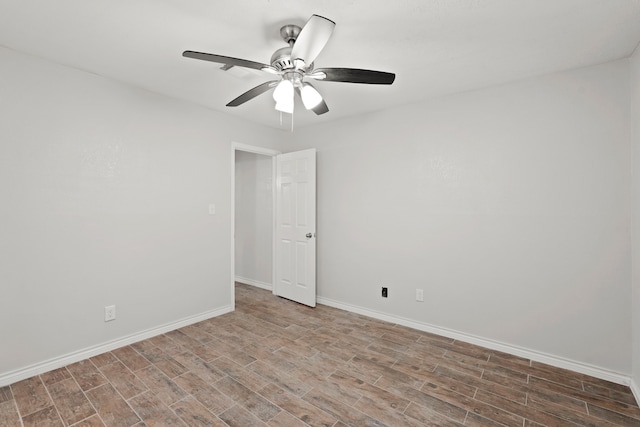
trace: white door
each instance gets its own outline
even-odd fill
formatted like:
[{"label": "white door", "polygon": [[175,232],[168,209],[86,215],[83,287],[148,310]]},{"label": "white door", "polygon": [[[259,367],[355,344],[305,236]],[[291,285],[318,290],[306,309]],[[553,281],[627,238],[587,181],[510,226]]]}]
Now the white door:
[{"label": "white door", "polygon": [[276,282],[274,288],[274,294],[312,307],[316,306],[316,149],[310,149],[276,156]]}]

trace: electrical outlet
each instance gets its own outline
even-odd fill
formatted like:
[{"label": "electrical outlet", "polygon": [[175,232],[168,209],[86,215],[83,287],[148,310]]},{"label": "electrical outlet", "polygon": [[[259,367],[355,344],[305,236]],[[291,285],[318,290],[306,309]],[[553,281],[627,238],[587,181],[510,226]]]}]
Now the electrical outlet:
[{"label": "electrical outlet", "polygon": [[112,321],[116,319],[116,308],[115,304],[110,306],[105,306],[104,311],[104,320],[105,322]]},{"label": "electrical outlet", "polygon": [[387,298],[388,296],[388,288],[386,287],[382,287],[382,291],[381,295],[383,298]]},{"label": "electrical outlet", "polygon": [[423,289],[416,289],[416,301],[423,302],[424,300],[424,294]]}]

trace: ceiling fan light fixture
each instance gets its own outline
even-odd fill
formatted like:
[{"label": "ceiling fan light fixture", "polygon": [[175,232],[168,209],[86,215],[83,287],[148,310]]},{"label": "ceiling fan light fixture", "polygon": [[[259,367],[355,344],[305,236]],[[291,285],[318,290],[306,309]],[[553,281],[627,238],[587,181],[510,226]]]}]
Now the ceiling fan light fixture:
[{"label": "ceiling fan light fixture", "polygon": [[329,111],[325,100],[311,84],[302,80],[309,79],[320,81],[383,85],[390,85],[394,82],[395,74],[380,71],[351,68],[325,68],[315,69],[314,61],[327,44],[335,28],[335,22],[319,15],[312,15],[303,27],[291,24],[282,26],[279,34],[287,45],[276,50],[271,57],[270,64],[222,55],[185,50],[182,55],[189,58],[222,64],[225,71],[233,70],[237,67],[252,70],[256,70],[280,77],[251,88],[225,105],[229,107],[237,107],[254,98],[273,89],[273,97],[277,111],[293,114],[296,91],[301,98],[305,107],[317,115],[322,115]]},{"label": "ceiling fan light fixture", "polygon": [[307,83],[303,83],[301,90],[301,96],[304,106],[308,110],[315,108],[323,99],[319,92],[311,85]]},{"label": "ceiling fan light fixture", "polygon": [[273,93],[273,99],[278,103],[283,103],[293,102],[294,91],[294,87],[292,82],[288,79],[284,79],[278,83]]}]

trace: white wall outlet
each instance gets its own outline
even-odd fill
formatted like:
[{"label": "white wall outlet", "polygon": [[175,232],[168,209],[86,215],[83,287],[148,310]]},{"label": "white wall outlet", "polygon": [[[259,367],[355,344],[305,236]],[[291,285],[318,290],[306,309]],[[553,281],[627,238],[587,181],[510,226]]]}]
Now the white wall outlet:
[{"label": "white wall outlet", "polygon": [[105,306],[104,311],[104,321],[106,322],[111,321],[116,319],[116,307],[115,305],[111,305],[109,306]]},{"label": "white wall outlet", "polygon": [[209,215],[215,215],[216,213],[216,207],[214,203],[210,203],[208,206],[208,211]]},{"label": "white wall outlet", "polygon": [[423,289],[416,289],[416,301],[423,302],[424,300],[424,294]]}]

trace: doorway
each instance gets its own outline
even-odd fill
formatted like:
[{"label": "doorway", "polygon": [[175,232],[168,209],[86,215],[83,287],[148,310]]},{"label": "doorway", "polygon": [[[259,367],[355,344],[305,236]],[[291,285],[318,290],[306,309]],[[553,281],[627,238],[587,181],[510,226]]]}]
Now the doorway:
[{"label": "doorway", "polygon": [[316,149],[309,149],[283,154],[270,149],[233,143],[231,153],[232,184],[231,223],[231,307],[235,310],[235,281],[272,290],[274,294],[312,307],[316,305]]},{"label": "doorway", "polygon": [[231,273],[231,287],[232,305],[235,309],[235,281],[274,291],[274,243],[275,193],[274,189],[275,177],[275,161],[278,151],[237,143],[232,143],[232,200]]}]

